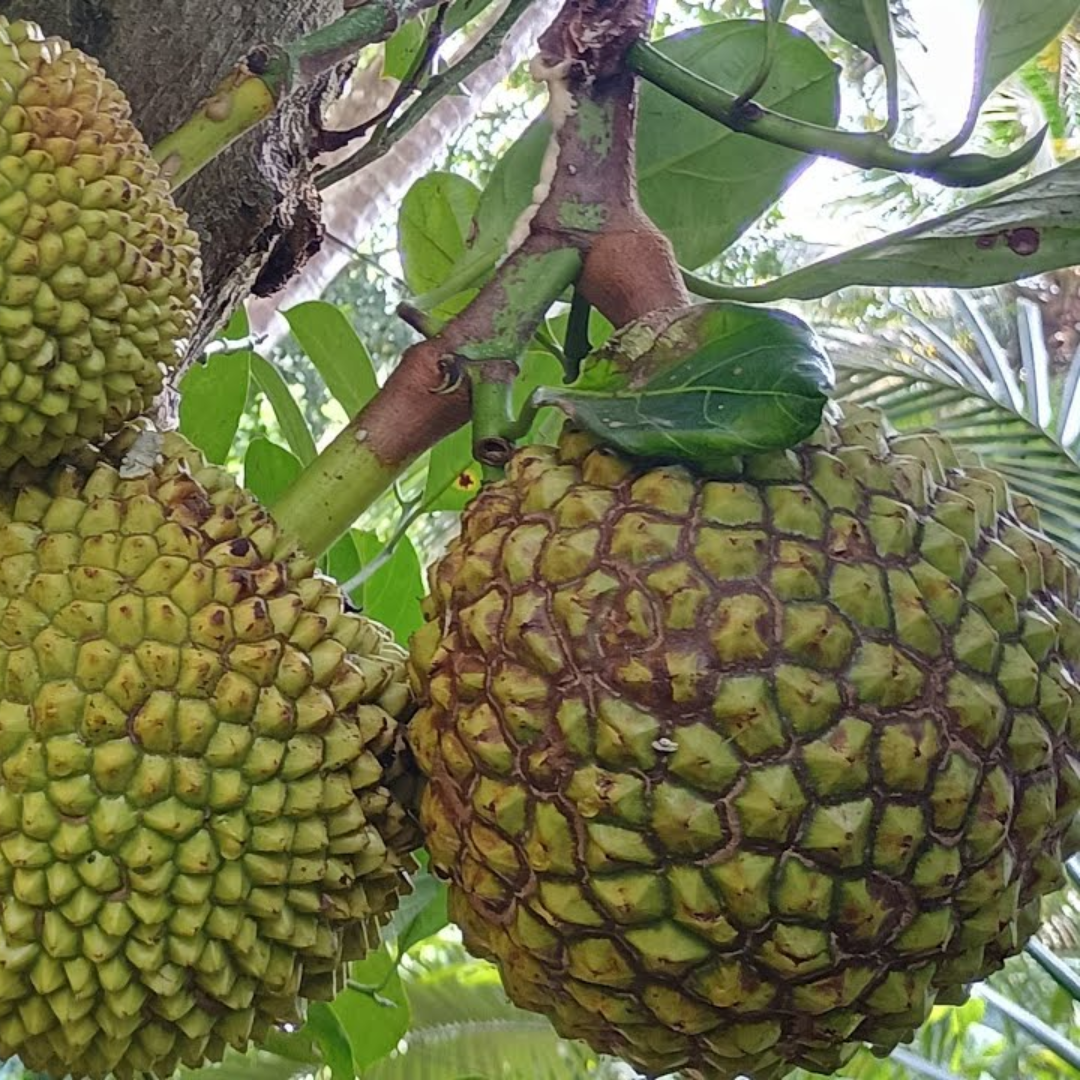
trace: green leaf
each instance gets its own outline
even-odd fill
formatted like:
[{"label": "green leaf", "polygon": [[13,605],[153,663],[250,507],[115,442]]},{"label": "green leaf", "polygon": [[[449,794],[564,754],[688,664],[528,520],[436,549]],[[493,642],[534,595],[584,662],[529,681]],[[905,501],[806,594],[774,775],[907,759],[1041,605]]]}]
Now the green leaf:
[{"label": "green leaf", "polygon": [[[732,132],[648,83],[641,90],[637,155],[640,196],[647,214],[671,239],[680,262],[691,269],[718,256],[770,207],[812,161],[812,157]],[[802,120],[832,126],[838,113],[838,68],[811,39],[788,25],[776,27],[776,50],[768,79],[754,98],[759,104]],[[710,81],[729,88],[748,85],[760,68],[765,39],[760,21],[727,20],[669,37],[654,44],[666,56]]]},{"label": "green leaf", "polygon": [[[330,548],[325,557],[326,573],[337,582],[343,585],[351,580],[361,569],[362,561],[355,533],[351,531],[344,535]],[[363,607],[363,585],[349,592],[350,598],[357,607]]]},{"label": "green leaf", "polygon": [[432,172],[416,181],[405,195],[398,217],[398,247],[406,282],[415,293],[425,293],[443,284],[465,255],[472,219],[480,198],[480,190],[467,179],[448,172]]},{"label": "green leaf", "polygon": [[352,965],[350,978],[370,991],[346,989],[328,1006],[340,1023],[348,1039],[356,1069],[361,1072],[390,1053],[409,1029],[409,1007],[394,959],[385,947]]},{"label": "green leaf", "polygon": [[542,161],[551,139],[552,129],[547,117],[542,117],[529,126],[498,160],[481,195],[476,209],[472,250],[480,253],[505,251],[508,239],[518,219],[531,203],[533,191],[540,174]]},{"label": "green leaf", "polygon": [[251,439],[244,460],[244,486],[266,507],[272,507],[275,501],[299,475],[303,467],[298,458],[288,450],[263,437]]},{"label": "green leaf", "polygon": [[237,352],[217,354],[190,368],[180,382],[179,430],[203,452],[210,463],[225,464],[247,401],[252,353],[243,349]]},{"label": "green leaf", "polygon": [[257,385],[266,396],[272,407],[283,435],[294,455],[305,465],[311,462],[316,456],[316,445],[302,413],[295,401],[291,391],[278,370],[257,353],[251,353],[251,371]]},{"label": "green leaf", "polygon": [[636,337],[615,339],[585,362],[580,379],[568,388],[541,388],[532,400],[556,405],[593,434],[626,453],[641,458],[675,460],[707,468],[730,456],[792,446],[817,428],[832,380],[832,367],[808,325],[790,314],[730,304],[699,305],[670,322],[644,350],[636,347]]},{"label": "green leaf", "polygon": [[812,5],[830,28],[841,37],[854,44],[880,62],[875,44],[871,23],[867,16],[863,0],[809,0]]},{"label": "green leaf", "polygon": [[413,891],[403,898],[383,936],[388,944],[393,943],[399,956],[416,944],[435,934],[448,924],[447,902],[448,894],[446,885],[424,868],[412,878]]},{"label": "green leaf", "polygon": [[295,306],[284,314],[297,341],[321,375],[330,393],[340,404],[349,417],[353,417],[377,393],[378,383],[368,350],[345,314],[334,305],[320,301],[311,301]]},{"label": "green leaf", "polygon": [[339,1016],[330,1006],[323,1002],[314,1002],[309,1005],[304,1031],[310,1034],[313,1042],[318,1048],[322,1060],[330,1069],[333,1080],[352,1080],[355,1075],[352,1046]]},{"label": "green leaf", "polygon": [[764,303],[784,299],[815,299],[850,285],[879,286],[925,286],[980,287],[1010,282],[1080,262],[1080,161],[1075,160],[996,195],[873,242],[810,265],[759,286],[737,287],[694,285],[695,291],[710,297]]},{"label": "green leaf", "polygon": [[[425,593],[421,566],[415,547],[407,537],[401,537],[387,560],[364,582],[363,609],[365,614],[390,629],[398,641],[407,641],[423,622],[421,601]],[[382,555],[386,546],[374,533],[355,533],[363,567]]]},{"label": "green leaf", "polygon": [[469,423],[442,440],[431,451],[423,501],[432,511],[443,510],[462,510],[478,492],[481,484],[481,470],[472,457],[472,427]]},{"label": "green leaf", "polygon": [[383,77],[402,80],[407,76],[417,55],[423,47],[427,36],[427,30],[424,19],[414,18],[403,23],[387,42],[384,48],[383,67]]},{"label": "green leaf", "polygon": [[1032,3],[1021,0],[981,0],[976,45],[976,103],[980,105],[1001,82],[1054,39],[1080,9],[1078,0],[1038,0]]}]

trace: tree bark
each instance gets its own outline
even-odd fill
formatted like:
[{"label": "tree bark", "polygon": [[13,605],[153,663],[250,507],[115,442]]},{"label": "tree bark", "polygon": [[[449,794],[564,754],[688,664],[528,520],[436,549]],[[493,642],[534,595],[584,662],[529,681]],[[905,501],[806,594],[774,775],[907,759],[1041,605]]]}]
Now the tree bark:
[{"label": "tree bark", "polygon": [[[32,18],[48,33],[62,36],[98,59],[131,99],[136,123],[151,143],[180,124],[235,64],[259,44],[289,41],[342,15],[343,0],[0,0],[0,13],[11,19]],[[185,186],[178,195],[203,239],[206,307],[192,346],[194,352],[250,292],[263,293],[277,290],[317,243],[320,227],[319,200],[310,182],[309,162],[311,90],[284,103],[275,117],[250,134]],[[315,86],[314,93],[327,99],[338,92],[343,72],[338,71]]]}]

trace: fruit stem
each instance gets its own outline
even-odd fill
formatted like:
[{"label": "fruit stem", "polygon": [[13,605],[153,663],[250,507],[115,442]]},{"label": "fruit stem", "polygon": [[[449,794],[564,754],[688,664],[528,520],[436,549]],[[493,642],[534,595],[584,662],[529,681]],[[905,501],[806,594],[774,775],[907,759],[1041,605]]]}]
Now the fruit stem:
[{"label": "fruit stem", "polygon": [[576,247],[562,245],[549,235],[533,234],[512,254],[467,308],[434,337],[411,346],[380,391],[302,473],[270,509],[278,523],[311,557],[323,554],[417,457],[470,418],[470,380],[464,366],[472,362],[483,368],[513,367],[549,308],[580,273],[582,258]]}]

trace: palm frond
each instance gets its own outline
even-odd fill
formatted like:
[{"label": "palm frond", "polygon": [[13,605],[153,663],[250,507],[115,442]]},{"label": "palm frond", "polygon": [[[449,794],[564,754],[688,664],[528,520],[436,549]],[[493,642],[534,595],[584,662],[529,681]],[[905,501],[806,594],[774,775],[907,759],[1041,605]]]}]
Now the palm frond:
[{"label": "palm frond", "polygon": [[441,938],[410,955],[401,969],[412,1017],[410,1029],[396,1052],[365,1071],[363,1080],[458,1080],[465,1077],[482,1077],[489,1080],[591,1080],[604,1076],[604,1065],[583,1044],[560,1039],[545,1017],[518,1009],[507,999],[496,970],[490,964],[469,958],[460,946]]},{"label": "palm frond", "polygon": [[[822,331],[838,373],[838,392],[843,399],[880,408],[900,431],[933,427],[1001,472],[1014,490],[1030,499],[1040,509],[1044,530],[1077,559],[1080,554],[1080,351],[1066,371],[1055,369],[1046,341],[1038,305],[1025,298],[1008,302],[1001,292],[977,297],[955,291],[950,308],[925,314],[914,304],[896,309],[902,324],[874,336],[838,327]],[[1004,341],[992,325],[1000,322],[1000,308],[1007,305],[1011,319],[1011,340]]]}]

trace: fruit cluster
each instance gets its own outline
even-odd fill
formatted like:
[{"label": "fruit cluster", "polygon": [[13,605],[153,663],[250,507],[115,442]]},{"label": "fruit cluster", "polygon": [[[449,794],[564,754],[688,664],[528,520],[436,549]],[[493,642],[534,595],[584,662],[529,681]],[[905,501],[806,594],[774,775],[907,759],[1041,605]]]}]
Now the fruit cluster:
[{"label": "fruit cluster", "polygon": [[402,727],[411,707],[403,651],[381,626],[348,611],[342,596],[248,494],[180,437],[135,426],[176,366],[198,310],[198,242],[131,119],[127,100],[94,61],[30,24],[0,19],[0,1053],[57,1076],[169,1076],[179,1062],[194,1066],[263,1039],[271,1027],[299,1019],[305,999],[333,997],[350,960],[364,955],[406,889],[417,843]]}]

